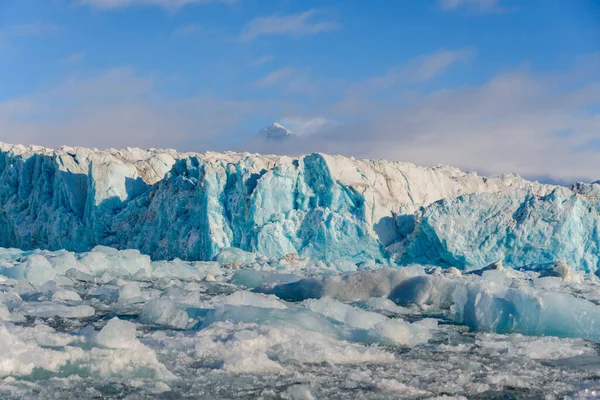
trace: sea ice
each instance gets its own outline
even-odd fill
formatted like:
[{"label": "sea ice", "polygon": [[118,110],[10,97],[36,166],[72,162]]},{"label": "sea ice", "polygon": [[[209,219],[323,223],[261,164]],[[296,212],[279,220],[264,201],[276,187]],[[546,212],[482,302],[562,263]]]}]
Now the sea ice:
[{"label": "sea ice", "polygon": [[[309,394],[315,398],[426,397],[445,395],[489,398],[508,389],[537,398],[546,394],[571,396],[591,387],[600,357],[595,342],[600,342],[600,279],[560,261],[538,268],[515,270],[499,262],[478,270],[456,270],[417,265],[398,268],[369,267],[355,272],[341,272],[331,264],[306,260],[301,269],[293,265],[297,256],[284,257],[284,262],[256,256],[253,262],[228,262],[153,261],[138,253],[99,248],[87,253],[0,251],[4,275],[17,266],[42,265],[44,279],[30,282],[25,274],[0,280],[0,314],[2,329],[0,395],[5,397],[34,396],[49,399],[87,386],[82,398],[104,396],[109,385],[119,392],[153,398],[160,395],[210,393],[217,398],[234,398],[244,386],[250,395],[261,394],[270,399]],[[209,272],[219,279],[202,279]]]}]

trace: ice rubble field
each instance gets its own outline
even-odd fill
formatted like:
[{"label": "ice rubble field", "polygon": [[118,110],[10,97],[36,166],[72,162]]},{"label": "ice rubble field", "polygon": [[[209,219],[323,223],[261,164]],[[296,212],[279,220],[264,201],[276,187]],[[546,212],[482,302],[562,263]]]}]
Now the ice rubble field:
[{"label": "ice rubble field", "polygon": [[394,269],[371,263],[352,273],[343,273],[349,265],[317,263],[291,255],[278,260],[226,247],[214,262],[154,261],[135,250],[120,251],[100,246],[89,252],[0,250],[0,398],[103,398],[277,398],[300,399],[323,398],[447,398],[452,395],[473,398],[521,398],[598,397],[600,357],[597,344],[600,340],[600,284],[594,274],[575,271],[563,261],[541,271],[519,271],[497,264],[470,272],[413,265]]}]

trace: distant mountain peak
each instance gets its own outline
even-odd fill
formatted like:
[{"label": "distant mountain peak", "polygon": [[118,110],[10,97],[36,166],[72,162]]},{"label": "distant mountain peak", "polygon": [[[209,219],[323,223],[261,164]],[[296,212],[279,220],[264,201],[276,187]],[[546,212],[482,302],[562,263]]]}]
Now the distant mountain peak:
[{"label": "distant mountain peak", "polygon": [[264,138],[267,140],[283,140],[295,135],[294,133],[277,122],[273,122],[272,124],[266,127],[259,132],[259,136]]}]

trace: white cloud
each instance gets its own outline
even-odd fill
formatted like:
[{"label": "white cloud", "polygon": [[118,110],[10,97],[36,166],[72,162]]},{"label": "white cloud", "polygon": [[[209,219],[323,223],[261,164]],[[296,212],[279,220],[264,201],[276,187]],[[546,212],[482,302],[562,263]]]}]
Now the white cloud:
[{"label": "white cloud", "polygon": [[189,36],[197,33],[202,31],[204,29],[201,25],[194,23],[186,25],[180,27],[173,31],[172,36],[176,37]]},{"label": "white cloud", "polygon": [[439,0],[439,4],[441,9],[448,10],[453,10],[461,8],[472,9],[481,12],[502,12],[507,10],[499,6],[500,0]]},{"label": "white cloud", "polygon": [[311,117],[307,118],[299,117],[285,117],[280,120],[281,124],[292,131],[295,134],[301,136],[308,136],[316,134],[335,125],[334,123],[326,118],[322,117]]},{"label": "white cloud", "polygon": [[239,122],[241,118],[257,112],[266,105],[258,101],[230,101],[203,94],[175,101],[165,99],[156,88],[157,77],[150,74],[138,74],[130,68],[114,68],[93,76],[72,76],[50,90],[0,102],[0,140],[13,143],[36,144],[51,146],[76,145],[101,148],[133,146],[144,147],[177,147],[183,151],[205,150],[207,145],[213,145]]},{"label": "white cloud", "polygon": [[83,61],[85,57],[85,53],[83,52],[79,52],[77,53],[73,53],[59,61],[64,64],[75,64],[79,63]]},{"label": "white cloud", "polygon": [[263,65],[264,64],[274,60],[276,58],[272,55],[264,55],[266,56],[259,57],[255,59],[251,60],[250,65],[255,66]]},{"label": "white cloud", "polygon": [[79,3],[91,6],[95,8],[107,10],[125,8],[130,6],[143,5],[159,6],[168,9],[177,9],[186,5],[193,4],[200,4],[214,2],[219,2],[230,3],[236,0],[79,0]]},{"label": "white cloud", "polygon": [[[244,101],[224,99],[201,93],[186,99],[174,99],[162,95],[157,87],[164,87],[165,79],[152,74],[140,74],[130,68],[114,68],[93,76],[74,75],[49,90],[0,102],[0,141],[57,146],[65,144],[99,147],[173,147],[186,151],[230,149],[275,153],[298,154],[316,151],[370,158],[383,158],[429,165],[443,163],[491,174],[514,172],[531,177],[547,176],[563,181],[578,179],[597,180],[600,169],[600,79],[596,73],[600,66],[600,58],[591,56],[575,61],[573,69],[562,74],[544,74],[521,68],[505,71],[480,84],[432,90],[429,84],[423,90],[422,83],[440,76],[452,66],[458,67],[472,58],[473,49],[444,50],[418,57],[383,74],[360,82],[346,82],[333,79],[308,78],[308,72],[287,66],[266,76],[247,92],[240,91],[231,95]],[[253,128],[239,126],[241,121],[273,119],[284,115],[280,122],[300,135],[280,144],[260,144],[255,139]],[[275,100],[263,101],[266,92],[256,87],[272,90],[276,95],[287,94]],[[304,91],[301,99],[286,93],[308,87],[316,90]],[[245,131],[253,140],[236,145]]]},{"label": "white cloud", "polygon": [[475,49],[469,47],[453,50],[442,50],[418,57],[400,66],[391,69],[384,75],[370,79],[368,83],[379,88],[383,87],[387,87],[399,84],[414,83],[419,83],[428,81],[443,75],[448,69],[456,64],[470,62],[475,54]]},{"label": "white cloud", "polygon": [[442,50],[421,56],[390,69],[385,74],[372,77],[362,82],[350,85],[343,101],[336,105],[337,109],[352,113],[364,110],[364,106],[372,107],[365,104],[365,100],[395,93],[404,85],[413,85],[429,81],[442,75],[452,67],[457,65],[469,63],[475,55],[475,49],[467,47],[453,50]]},{"label": "white cloud", "polygon": [[60,26],[56,24],[40,21],[36,21],[31,23],[19,25],[12,26],[8,28],[8,32],[13,35],[24,36],[39,36],[57,32],[61,30]]},{"label": "white cloud", "polygon": [[296,72],[294,68],[290,67],[284,67],[271,72],[267,75],[257,81],[257,86],[262,87],[266,87],[274,85],[290,78],[294,76]]},{"label": "white cloud", "polygon": [[337,30],[341,27],[338,22],[318,17],[327,15],[323,10],[316,9],[312,9],[301,13],[290,15],[276,15],[265,17],[261,17],[254,19],[247,24],[242,31],[240,38],[243,41],[249,41],[263,35],[288,35],[298,37]]},{"label": "white cloud", "polygon": [[[373,84],[374,78],[362,83],[348,84],[351,88],[345,98],[327,108],[319,104],[311,109],[301,105],[297,108],[302,114],[318,113],[328,120],[336,120],[337,124],[315,125],[315,131],[309,136],[300,136],[284,143],[270,144],[258,148],[259,143],[247,143],[239,149],[273,153],[299,154],[316,151],[370,158],[380,158],[412,162],[425,165],[446,164],[490,174],[515,172],[528,177],[552,179],[565,182],[581,179],[589,181],[600,179],[600,113],[597,108],[600,97],[600,80],[595,72],[600,66],[598,60],[591,57],[576,61],[573,71],[561,75],[535,73],[524,67],[498,74],[480,85],[425,91],[418,90],[419,86],[396,86],[391,92],[384,84]],[[354,96],[352,88],[368,87],[367,96]],[[423,65],[423,59],[431,60],[436,58],[424,57],[407,64]],[[403,75],[401,82],[412,81]],[[293,115],[293,109],[288,109],[288,115]],[[399,82],[390,78],[388,82]]]},{"label": "white cloud", "polygon": [[427,81],[435,78],[443,74],[448,68],[457,63],[465,63],[471,61],[475,52],[473,48],[464,48],[456,50],[445,50],[434,53],[417,60],[414,67],[414,79],[418,81]]},{"label": "white cloud", "polygon": [[271,72],[257,81],[255,85],[261,88],[266,88],[276,86],[283,88],[286,92],[303,93],[309,93],[315,90],[314,86],[310,80],[306,71],[296,69],[289,66],[286,66]]}]

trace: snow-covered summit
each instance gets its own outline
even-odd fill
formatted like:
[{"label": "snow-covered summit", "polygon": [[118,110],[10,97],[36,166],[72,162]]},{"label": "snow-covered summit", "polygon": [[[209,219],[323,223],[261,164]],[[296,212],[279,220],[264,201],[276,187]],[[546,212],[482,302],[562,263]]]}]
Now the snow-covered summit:
[{"label": "snow-covered summit", "polygon": [[270,125],[266,127],[259,132],[259,136],[266,140],[283,140],[288,138],[294,136],[294,133],[280,124],[275,122]]}]

